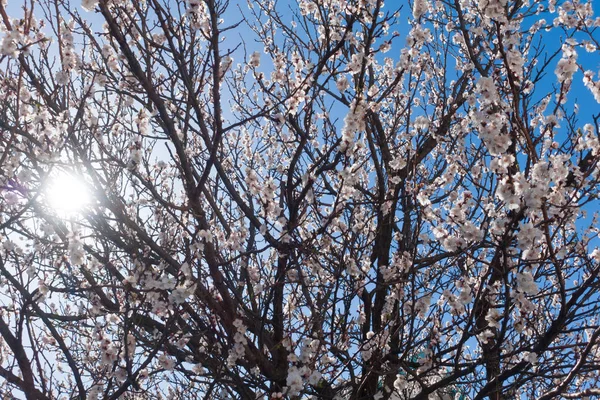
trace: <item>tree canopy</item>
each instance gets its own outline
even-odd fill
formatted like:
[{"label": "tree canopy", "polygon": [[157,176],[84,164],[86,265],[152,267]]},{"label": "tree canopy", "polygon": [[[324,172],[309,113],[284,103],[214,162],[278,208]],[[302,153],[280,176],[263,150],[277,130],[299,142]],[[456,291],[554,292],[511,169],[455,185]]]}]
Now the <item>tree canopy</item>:
[{"label": "tree canopy", "polygon": [[599,18],[594,16],[592,1],[470,0],[321,0],[228,2],[223,0],[0,0],[0,377],[0,395],[31,399],[492,399],[582,399],[600,396],[600,241],[598,237],[600,135]]}]

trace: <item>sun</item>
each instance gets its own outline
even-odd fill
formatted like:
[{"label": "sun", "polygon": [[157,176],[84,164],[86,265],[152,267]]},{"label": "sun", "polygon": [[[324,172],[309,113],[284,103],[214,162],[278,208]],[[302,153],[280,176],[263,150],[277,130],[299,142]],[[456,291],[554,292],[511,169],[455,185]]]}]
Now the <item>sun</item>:
[{"label": "sun", "polygon": [[81,211],[91,201],[89,190],[84,181],[79,177],[75,175],[67,173],[62,173],[51,178],[46,191],[46,195],[49,206],[59,212],[69,214]]}]

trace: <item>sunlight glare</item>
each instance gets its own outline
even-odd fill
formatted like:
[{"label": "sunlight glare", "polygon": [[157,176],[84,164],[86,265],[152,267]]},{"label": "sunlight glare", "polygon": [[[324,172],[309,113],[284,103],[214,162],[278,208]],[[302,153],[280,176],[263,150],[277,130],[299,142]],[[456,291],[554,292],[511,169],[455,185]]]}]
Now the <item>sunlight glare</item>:
[{"label": "sunlight glare", "polygon": [[79,211],[90,202],[89,192],[84,182],[79,177],[69,174],[64,173],[53,178],[50,183],[47,190],[47,199],[50,206],[57,211],[64,213],[74,213]]}]

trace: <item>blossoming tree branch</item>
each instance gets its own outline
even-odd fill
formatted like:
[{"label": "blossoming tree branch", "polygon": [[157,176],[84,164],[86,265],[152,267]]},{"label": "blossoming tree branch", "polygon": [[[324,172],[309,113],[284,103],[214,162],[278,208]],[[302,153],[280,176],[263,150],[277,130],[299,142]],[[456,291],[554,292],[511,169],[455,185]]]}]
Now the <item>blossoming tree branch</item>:
[{"label": "blossoming tree branch", "polygon": [[470,0],[256,0],[0,0],[0,395],[31,399],[440,399],[579,399],[600,397],[600,241],[599,234],[600,148],[600,24],[592,1]]}]

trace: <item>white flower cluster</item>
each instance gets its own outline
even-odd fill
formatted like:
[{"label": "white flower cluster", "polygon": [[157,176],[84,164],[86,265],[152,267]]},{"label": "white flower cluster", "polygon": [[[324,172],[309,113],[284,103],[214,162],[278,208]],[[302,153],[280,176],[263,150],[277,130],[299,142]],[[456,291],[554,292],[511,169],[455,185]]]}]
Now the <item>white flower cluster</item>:
[{"label": "white flower cluster", "polygon": [[432,41],[433,37],[429,28],[424,28],[420,24],[416,24],[411,30],[407,38],[407,45],[410,47],[414,47],[418,49],[422,47],[424,44]]},{"label": "white flower cluster", "polygon": [[130,333],[127,336],[126,344],[127,348],[128,356],[131,357],[135,354],[136,344],[136,340],[134,336]]},{"label": "white flower cluster", "polygon": [[112,341],[106,336],[102,332],[98,332],[96,339],[100,342],[100,346],[101,364],[104,365],[110,366],[117,361],[118,357],[118,349]]},{"label": "white flower cluster", "polygon": [[583,81],[585,86],[589,89],[597,102],[600,103],[600,80],[596,81],[593,80],[594,74],[592,71],[585,71]]},{"label": "white flower cluster", "polygon": [[536,353],[534,352],[529,352],[527,351],[522,354],[522,360],[532,364],[536,364],[538,360],[538,357]]},{"label": "white flower cluster", "polygon": [[243,324],[243,320],[238,319],[233,320],[233,325],[236,329],[236,333],[234,335],[234,344],[232,348],[229,352],[227,360],[227,365],[231,368],[235,366],[236,362],[244,357],[245,353],[245,346],[247,342],[245,335],[247,331],[247,327]]},{"label": "white flower cluster", "polygon": [[129,158],[127,164],[127,168],[131,171],[136,170],[142,161],[143,156],[142,147],[142,140],[141,136],[137,136],[130,141],[129,148]]},{"label": "white flower cluster", "polygon": [[364,56],[362,53],[357,53],[352,55],[351,60],[348,64],[347,66],[350,73],[355,74],[361,72]]},{"label": "white flower cluster", "polygon": [[484,16],[492,20],[500,21],[504,21],[506,18],[505,11],[508,0],[479,0],[478,5]]},{"label": "white flower cluster", "polygon": [[364,361],[368,361],[373,355],[377,351],[379,356],[383,356],[388,352],[390,348],[388,343],[389,337],[389,332],[383,331],[379,334],[375,334],[375,333],[371,331],[366,334],[367,341],[363,342],[363,346],[361,350],[361,356]]},{"label": "white flower cluster", "polygon": [[287,57],[282,53],[277,53],[273,61],[273,70],[271,73],[271,79],[273,83],[283,83],[287,77],[286,73],[287,69]]},{"label": "white flower cluster", "polygon": [[428,11],[429,5],[427,0],[415,0],[413,4],[413,16],[415,20],[417,20]]},{"label": "white flower cluster", "polygon": [[478,81],[476,87],[476,92],[480,95],[481,103],[485,105],[497,102],[499,98],[498,92],[493,78],[489,77],[481,77]]},{"label": "white flower cluster", "polygon": [[[411,378],[411,376],[401,369],[397,375],[393,385],[394,391],[389,398],[392,400],[402,400],[415,397],[421,392],[423,383],[424,384],[432,385],[438,382],[446,376],[446,371],[429,370],[426,374],[420,375],[417,380]],[[428,400],[454,400],[443,388],[428,395]],[[423,356],[430,356],[432,352],[429,348],[423,351]],[[460,394],[457,394],[455,399],[459,399]]]},{"label": "white flower cluster", "polygon": [[138,133],[143,136],[148,135],[149,133],[150,124],[150,120],[146,111],[143,107],[138,113],[135,120],[138,129]]},{"label": "white flower cluster", "polygon": [[521,38],[520,34],[516,32],[505,36],[505,45],[508,49],[506,51],[506,56],[508,67],[516,79],[516,83],[519,84],[523,79],[523,72],[525,61],[524,55],[519,46]]},{"label": "white flower cluster", "polygon": [[255,170],[249,167],[247,167],[245,171],[245,181],[248,187],[248,190],[251,194],[256,195],[261,192],[261,186],[258,175],[257,174]]},{"label": "white flower cluster", "polygon": [[505,127],[507,122],[505,113],[500,112],[499,97],[493,78],[489,77],[483,77],[479,79],[476,87],[476,91],[479,95],[479,100],[482,108],[478,111],[471,112],[470,116],[478,131],[481,138],[492,155],[501,155],[506,152],[511,143],[511,139],[505,132]]},{"label": "white flower cluster", "polygon": [[595,130],[593,124],[585,124],[583,128],[583,135],[578,138],[576,150],[580,151],[585,150],[589,150],[595,156],[600,154],[600,141],[598,137],[593,130]]},{"label": "white flower cluster", "polygon": [[95,7],[97,6],[99,1],[97,0],[82,0],[81,4],[83,9],[87,11],[94,11]]},{"label": "white flower cluster", "polygon": [[423,296],[413,303],[411,300],[405,300],[403,306],[404,312],[408,315],[416,315],[423,320],[426,316],[431,304],[431,300],[432,296],[431,295]]},{"label": "white flower cluster", "polygon": [[174,305],[178,305],[184,303],[186,300],[188,298],[194,294],[196,287],[197,286],[193,285],[189,286],[181,285],[175,288],[169,295],[169,299],[170,303]]},{"label": "white flower cluster", "polygon": [[304,385],[303,378],[300,372],[300,369],[295,366],[290,366],[288,370],[288,375],[286,379],[287,393],[289,397],[297,396],[302,390]]},{"label": "white flower cluster", "polygon": [[186,10],[187,17],[191,28],[195,30],[199,30],[207,35],[210,31],[210,23],[206,9],[205,4],[202,0],[188,0],[188,6]]},{"label": "white flower cluster", "polygon": [[69,234],[68,237],[69,238],[68,249],[71,264],[76,265],[81,265],[84,263],[85,255],[83,244],[81,241],[80,236],[78,232],[74,231]]},{"label": "white flower cluster", "polygon": [[301,343],[300,354],[299,361],[304,364],[308,364],[313,360],[314,356],[318,354],[320,346],[319,340],[308,338],[304,338]]},{"label": "white flower cluster", "polygon": [[86,396],[86,400],[97,400],[102,393],[103,391],[103,387],[97,384],[92,387],[92,388],[88,390]]},{"label": "white flower cluster", "polygon": [[523,293],[530,295],[536,295],[538,292],[538,287],[534,280],[532,273],[529,271],[524,271],[516,274],[516,290]]},{"label": "white flower cluster", "polygon": [[600,18],[593,19],[594,12],[593,5],[594,1],[581,1],[575,0],[573,1],[564,1],[558,8],[557,12],[558,16],[554,19],[553,24],[555,26],[563,26],[566,28],[577,28],[583,25],[589,27],[593,26],[596,27],[600,26]]},{"label": "white flower cluster", "polygon": [[311,15],[309,14],[317,13],[319,9],[315,1],[311,0],[300,0],[299,2],[299,6],[301,14],[304,16]]},{"label": "white flower cluster", "polygon": [[456,315],[460,315],[466,311],[466,306],[472,302],[473,300],[472,290],[468,284],[462,281],[456,281],[455,286],[461,290],[458,296],[456,296],[449,291],[451,290],[445,290],[443,293],[443,297],[448,303],[451,309],[451,312]]},{"label": "white flower cluster", "polygon": [[563,54],[562,58],[558,62],[555,71],[555,73],[559,82],[568,85],[571,83],[574,73],[578,70],[577,59],[577,54],[575,50],[572,46],[566,44],[562,46]]},{"label": "white flower cluster", "polygon": [[14,30],[11,31],[7,32],[4,36],[0,45],[0,55],[7,56],[13,58],[17,58],[20,53],[18,45],[22,42],[23,37],[20,32]]},{"label": "white flower cluster", "polygon": [[222,57],[221,62],[219,68],[219,79],[223,79],[225,75],[231,66],[233,62],[233,60],[229,55]]},{"label": "white flower cluster", "polygon": [[63,85],[67,83],[69,78],[69,73],[78,67],[80,63],[80,61],[76,53],[74,46],[74,39],[72,31],[74,28],[74,21],[70,21],[68,24],[63,20],[61,25],[60,38],[60,44],[62,55],[61,62],[62,60],[62,70],[57,73],[57,83]]},{"label": "white flower cluster", "polygon": [[344,125],[342,129],[342,139],[340,145],[340,151],[352,156],[355,143],[355,134],[361,131],[364,131],[365,127],[366,108],[365,107],[364,102],[354,100],[350,107],[350,111],[346,116],[344,120]]},{"label": "white flower cluster", "polygon": [[256,68],[258,68],[260,65],[260,53],[256,51],[254,52],[253,52],[248,63],[251,67]]},{"label": "white flower cluster", "polygon": [[157,357],[158,362],[160,367],[165,369],[166,370],[172,370],[175,368],[176,362],[172,358],[167,355],[163,353]]},{"label": "white flower cluster", "polygon": [[339,91],[343,93],[344,92],[348,89],[350,85],[348,80],[345,74],[339,77],[336,82],[336,86]]},{"label": "white flower cluster", "polygon": [[305,366],[299,367],[293,365],[288,368],[288,375],[286,379],[286,394],[290,397],[298,396],[303,389],[305,382],[311,385],[317,385],[321,379],[322,375],[319,371],[313,371],[309,368]]},{"label": "white flower cluster", "polygon": [[485,330],[476,335],[479,341],[483,344],[488,344],[489,341],[494,335],[493,331],[489,329],[485,329]]},{"label": "white flower cluster", "polygon": [[489,327],[492,327],[498,329],[500,328],[500,323],[498,322],[502,319],[502,315],[500,312],[497,308],[490,308],[485,318],[486,322],[487,322]]},{"label": "white flower cluster", "polygon": [[530,222],[525,222],[527,223],[522,223],[519,231],[517,235],[518,243],[518,248],[523,251],[522,258],[526,260],[529,259],[533,259],[537,257],[538,253],[536,248],[540,239],[542,238],[542,232],[538,229]]},{"label": "white flower cluster", "polygon": [[[528,270],[516,274],[516,290],[511,291],[511,296],[518,309],[520,315],[526,317],[535,311],[535,306],[527,297],[527,295],[536,295],[538,292],[538,287],[534,280],[532,273]],[[522,318],[515,318],[519,323],[519,327],[515,322],[515,327],[518,331],[522,331]]]}]

